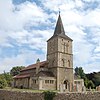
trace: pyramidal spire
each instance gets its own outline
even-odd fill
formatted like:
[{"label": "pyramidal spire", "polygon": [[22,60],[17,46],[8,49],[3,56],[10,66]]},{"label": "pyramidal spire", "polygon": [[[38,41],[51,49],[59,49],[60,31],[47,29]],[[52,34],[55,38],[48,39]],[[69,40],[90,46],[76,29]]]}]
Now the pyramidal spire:
[{"label": "pyramidal spire", "polygon": [[66,35],[64,29],[63,25],[60,14],[60,10],[59,12],[59,14],[58,18],[54,32],[53,36],[47,41],[47,42],[53,38],[57,36],[58,37],[64,38],[69,40],[72,41],[73,41],[71,38]]},{"label": "pyramidal spire", "polygon": [[60,12],[59,10],[59,14],[57,22],[54,33],[54,35],[59,35],[60,34],[65,35],[65,33],[63,25],[60,14]]}]

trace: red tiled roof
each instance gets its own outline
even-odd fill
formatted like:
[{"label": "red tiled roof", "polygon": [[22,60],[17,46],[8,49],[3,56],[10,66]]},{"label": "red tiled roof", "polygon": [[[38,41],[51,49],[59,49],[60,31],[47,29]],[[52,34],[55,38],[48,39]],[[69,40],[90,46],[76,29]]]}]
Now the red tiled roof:
[{"label": "red tiled roof", "polygon": [[[25,71],[36,68],[38,66],[37,63],[35,64],[29,65],[29,66],[22,69],[20,74],[13,77],[14,79],[19,78],[25,78],[29,77],[33,75],[33,73],[27,72],[23,73],[23,71]],[[40,62],[40,67],[46,67],[48,65],[47,61],[42,61],[44,62]]]},{"label": "red tiled roof", "polygon": [[19,78],[26,78],[30,77],[30,74],[26,74],[22,75],[17,75],[13,77],[14,79]]},{"label": "red tiled roof", "polygon": [[[28,66],[21,70],[22,71],[23,71],[36,68],[38,65],[36,64],[38,63],[34,64]],[[48,61],[44,61],[40,62],[40,67],[45,67],[45,65],[49,64],[46,62]]]}]

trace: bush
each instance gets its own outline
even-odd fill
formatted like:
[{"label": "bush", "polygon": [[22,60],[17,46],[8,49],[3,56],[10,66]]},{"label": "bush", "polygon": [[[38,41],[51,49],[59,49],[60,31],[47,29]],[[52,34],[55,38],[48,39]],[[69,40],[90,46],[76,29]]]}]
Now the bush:
[{"label": "bush", "polygon": [[1,75],[5,78],[5,79],[9,87],[10,86],[11,86],[12,81],[13,79],[11,75],[9,74],[11,73],[7,73],[3,72],[5,73]]},{"label": "bush", "polygon": [[7,81],[5,80],[6,79],[0,76],[0,88],[2,89],[6,87],[7,85]]},{"label": "bush", "polygon": [[45,91],[44,94],[44,100],[53,100],[53,98],[54,98],[56,93],[55,92]]}]

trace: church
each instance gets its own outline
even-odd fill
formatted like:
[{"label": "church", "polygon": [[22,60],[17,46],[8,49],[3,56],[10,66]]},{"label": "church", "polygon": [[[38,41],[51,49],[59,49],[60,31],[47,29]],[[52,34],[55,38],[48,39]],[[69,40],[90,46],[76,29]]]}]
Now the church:
[{"label": "church", "polygon": [[13,81],[13,86],[17,88],[26,88],[38,90],[53,90],[66,91],[71,92],[76,91],[80,92],[83,91],[84,87],[84,83],[83,79],[80,79],[75,76],[73,72],[73,59],[72,44],[73,40],[65,34],[65,32],[61,18],[60,12],[58,18],[56,25],[53,36],[48,39],[47,42],[47,60],[42,62],[38,59],[35,64],[30,65],[21,70],[19,75],[14,76]]}]

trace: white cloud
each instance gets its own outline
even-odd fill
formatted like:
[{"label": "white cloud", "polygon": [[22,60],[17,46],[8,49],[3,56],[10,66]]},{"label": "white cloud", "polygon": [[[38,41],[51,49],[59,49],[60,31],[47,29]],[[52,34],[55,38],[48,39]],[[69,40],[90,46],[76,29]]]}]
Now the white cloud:
[{"label": "white cloud", "polygon": [[93,49],[93,45],[89,44],[86,40],[86,42],[82,42],[82,40],[79,44],[77,41],[76,46],[77,44],[76,48],[77,46],[76,50],[77,48],[77,54],[74,56],[76,57],[75,61],[76,65],[82,65],[91,61],[92,54],[91,56],[91,54]]},{"label": "white cloud", "polygon": [[[100,70],[98,67],[97,66],[95,70],[93,65],[98,66],[100,65],[100,63],[96,60],[100,60],[100,13],[100,9],[99,7],[95,9],[91,10],[85,11],[83,9],[86,5],[85,1],[86,2],[94,2],[94,0],[66,0],[57,0],[53,0],[49,2],[48,0],[44,0],[40,1],[43,8],[38,5],[37,6],[35,2],[31,2],[33,3],[27,1],[18,5],[16,5],[12,4],[12,0],[0,0],[0,46],[9,47],[14,47],[9,39],[10,38],[14,40],[15,40],[15,44],[20,47],[27,44],[27,48],[31,48],[33,51],[28,50],[26,53],[23,49],[21,54],[17,54],[17,56],[9,57],[4,58],[0,64],[0,66],[3,66],[4,68],[0,68],[0,70],[4,71],[6,66],[8,66],[7,70],[8,69],[12,68],[9,66],[14,66],[18,64],[25,65],[27,60],[30,60],[30,63],[34,58],[34,54],[36,58],[40,57],[41,59],[45,59],[45,55],[41,55],[34,51],[35,50],[39,50],[46,54],[46,40],[48,40],[52,35],[54,31],[52,28],[54,28],[55,22],[51,22],[50,18],[51,19],[53,20],[57,20],[57,18],[58,14],[56,14],[59,10],[60,7],[61,11],[61,15],[63,23],[65,28],[66,34],[72,38],[73,40],[74,46],[74,66],[83,66],[86,72],[95,71]],[[51,11],[53,13],[48,14],[47,10]],[[34,63],[36,59],[32,61]],[[90,35],[92,37],[87,37]],[[89,61],[90,62],[92,63],[90,65]],[[89,67],[90,68],[92,69],[90,71]],[[100,3],[98,0],[95,1],[97,1]]]},{"label": "white cloud", "polygon": [[100,63],[95,61],[96,62],[89,63],[83,66],[85,67],[83,68],[86,73],[96,72],[100,71]]},{"label": "white cloud", "polygon": [[98,1],[100,0],[81,0],[87,2],[93,2]]},{"label": "white cloud", "polygon": [[[40,60],[46,59],[45,58],[44,54],[36,54],[36,52],[31,51],[33,52],[26,50],[21,50],[20,53],[21,54],[19,54],[15,57],[9,57],[2,59],[2,62],[0,62],[0,72],[6,71],[7,73],[10,69],[11,70],[12,67],[19,66],[28,66],[27,63],[27,62],[34,62],[32,63],[36,62],[36,61],[39,57]],[[1,59],[0,58],[0,60],[1,60]],[[31,63],[30,63],[30,64],[31,64]]]},{"label": "white cloud", "polygon": [[[86,26],[100,26],[100,22],[99,24],[100,20],[100,9],[96,8],[98,9],[96,9],[92,11],[90,11],[84,15],[83,21],[83,25]],[[85,20],[85,21],[84,22],[84,20]]]},{"label": "white cloud", "polygon": [[[46,16],[44,12],[43,14],[43,10],[34,3],[27,2],[23,3],[22,4],[17,6],[18,5],[14,6],[11,1],[11,0],[6,2],[6,0],[0,0],[0,5],[1,3],[0,7],[1,11],[0,9],[0,23],[1,21],[0,28],[1,30],[5,30],[4,29],[8,31],[11,30],[17,31],[18,30],[22,30],[27,23],[29,23],[29,21],[31,21],[35,24],[33,24],[35,27],[36,23],[38,26],[39,22],[43,21],[42,22],[44,21],[44,15]],[[18,9],[17,11],[15,10]]]},{"label": "white cloud", "polygon": [[100,43],[97,48],[96,46],[96,49],[93,51],[97,52],[100,52]]},{"label": "white cloud", "polygon": [[[46,21],[44,21],[48,19],[45,17],[49,17],[43,12],[43,10],[34,3],[27,2],[20,4],[22,5],[14,6],[11,1],[12,0],[10,0],[6,2],[6,0],[1,0],[0,3],[1,4],[0,9],[3,9],[1,10],[0,11],[0,23],[1,21],[0,26],[0,42],[3,46],[7,45],[7,42],[10,46],[9,42],[8,37],[10,37],[18,41],[20,42],[18,43],[23,43],[27,42],[27,37],[28,37],[32,34],[23,28],[25,28],[25,25],[27,28],[29,24],[29,26],[34,26],[32,27],[40,25],[40,23],[42,24],[46,24]],[[14,12],[15,7],[16,9],[17,7],[18,11],[15,10]],[[50,24],[49,22],[48,24]],[[6,6],[7,5],[9,6]]]},{"label": "white cloud", "polygon": [[84,3],[80,0],[75,0],[75,3],[77,7],[83,7],[84,5]]}]

